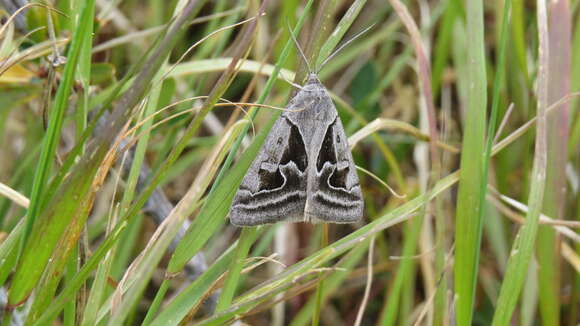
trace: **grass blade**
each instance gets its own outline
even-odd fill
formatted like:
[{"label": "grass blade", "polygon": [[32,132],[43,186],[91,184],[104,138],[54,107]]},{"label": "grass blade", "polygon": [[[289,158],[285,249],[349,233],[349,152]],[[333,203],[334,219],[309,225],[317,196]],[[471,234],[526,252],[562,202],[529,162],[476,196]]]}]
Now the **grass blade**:
[{"label": "grass blade", "polygon": [[468,78],[467,113],[464,130],[461,161],[460,165],[461,169],[456,210],[455,245],[455,262],[454,266],[455,284],[455,292],[457,296],[456,317],[458,325],[471,325],[478,270],[482,225],[482,190],[487,182],[483,177],[483,155],[485,144],[485,127],[487,100],[487,89],[484,49],[483,1],[477,0],[467,2],[467,30]]},{"label": "grass blade", "polygon": [[[557,219],[566,219],[566,167],[568,160],[568,150],[569,128],[571,124],[569,120],[569,104],[565,103],[560,109],[547,117],[547,156],[551,159],[547,160],[546,172],[546,185],[542,213]],[[570,92],[571,34],[571,22],[569,2],[565,1],[550,2],[549,9],[549,61],[547,82],[548,90],[547,106],[551,105]],[[559,251],[560,245],[560,238],[554,229],[546,226],[540,226],[538,230],[537,247],[537,259],[540,271],[538,275],[539,289],[539,305],[543,325],[555,326],[561,325],[560,316],[561,303],[560,299],[562,266]]]},{"label": "grass blade", "polygon": [[534,250],[539,218],[541,212],[546,178],[547,150],[546,110],[548,98],[548,74],[549,56],[547,14],[545,1],[537,0],[538,29],[540,42],[539,55],[538,98],[538,112],[534,164],[532,172],[532,180],[528,202],[529,211],[526,216],[526,221],[518,233],[513,245],[497,303],[492,326],[508,325],[518,300]]}]

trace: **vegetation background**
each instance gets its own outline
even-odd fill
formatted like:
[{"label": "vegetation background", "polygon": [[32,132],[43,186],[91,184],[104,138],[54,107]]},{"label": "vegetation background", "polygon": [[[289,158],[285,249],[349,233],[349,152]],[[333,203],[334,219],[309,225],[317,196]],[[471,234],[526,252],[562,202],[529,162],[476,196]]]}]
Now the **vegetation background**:
[{"label": "vegetation background", "polygon": [[[579,189],[580,133],[577,93],[580,89],[580,0],[531,1],[287,0],[283,1],[131,0],[39,1],[5,0],[0,39],[0,300],[3,325],[220,325],[234,322],[258,325],[577,325],[580,321],[580,194]],[[365,199],[365,219],[356,225],[279,224],[241,229],[229,225],[227,215],[233,196],[273,122],[295,90],[290,81],[301,84],[307,72],[289,35],[292,29],[312,66],[320,69],[320,77],[332,95],[354,152]],[[348,39],[352,41],[321,67],[321,63]]]}]

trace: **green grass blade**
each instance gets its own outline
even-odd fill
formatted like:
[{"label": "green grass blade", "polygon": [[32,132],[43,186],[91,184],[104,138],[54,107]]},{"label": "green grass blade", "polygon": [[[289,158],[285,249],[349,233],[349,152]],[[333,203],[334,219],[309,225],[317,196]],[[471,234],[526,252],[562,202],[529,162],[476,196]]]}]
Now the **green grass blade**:
[{"label": "green grass blade", "polygon": [[[493,141],[497,124],[499,112],[500,98],[501,97],[500,90],[504,83],[503,79],[505,74],[505,65],[506,59],[505,50],[507,45],[508,33],[508,29],[510,24],[511,0],[506,0],[504,3],[503,14],[499,45],[497,70],[495,75],[492,99],[492,104],[487,134],[486,149],[485,147],[483,166],[483,179],[487,181],[490,167],[490,160],[492,153],[493,145]],[[487,192],[487,183],[483,183],[481,191],[481,202],[484,203]],[[486,204],[482,208],[482,216],[486,215]],[[493,237],[494,235],[489,236]]]},{"label": "green grass blade", "polygon": [[538,114],[534,164],[532,172],[530,193],[528,199],[528,211],[525,222],[519,231],[513,244],[507,268],[502,284],[499,297],[496,304],[496,309],[493,319],[493,326],[509,325],[514,310],[520,295],[520,292],[526,278],[529,263],[533,255],[538,226],[539,216],[541,212],[546,178],[547,152],[546,117],[545,113],[548,99],[548,67],[549,63],[548,50],[548,35],[546,5],[543,0],[538,0],[538,29],[540,42],[539,57],[538,94]]},{"label": "green grass blade", "polygon": [[[570,119],[569,118],[569,104],[565,103],[558,111],[551,114],[547,117],[547,154],[549,158],[546,168],[546,185],[542,213],[556,219],[566,219],[566,198],[566,168],[568,164],[568,148]],[[559,236],[553,228],[548,226],[540,226],[538,232],[536,256],[540,271],[538,275],[539,287],[539,303],[542,325],[547,326],[557,326],[562,324],[560,318],[561,309],[562,258],[559,252],[561,245]],[[549,36],[548,99],[547,106],[551,105],[570,93],[571,67],[571,15],[568,1],[550,2],[549,9]]]},{"label": "green grass blade", "polygon": [[235,250],[234,258],[232,261],[228,270],[228,275],[222,288],[222,292],[218,301],[215,311],[219,313],[229,307],[233,299],[245,260],[253,242],[256,238],[257,228],[243,228]]},{"label": "green grass blade", "polygon": [[484,47],[483,1],[476,0],[467,2],[467,32],[468,74],[469,82],[465,123],[460,167],[461,169],[456,211],[455,246],[455,262],[454,266],[455,284],[455,292],[457,296],[456,317],[458,325],[471,325],[478,270],[480,246],[482,229],[482,190],[487,182],[483,177],[483,155],[485,144],[485,128],[487,101],[487,90]]}]

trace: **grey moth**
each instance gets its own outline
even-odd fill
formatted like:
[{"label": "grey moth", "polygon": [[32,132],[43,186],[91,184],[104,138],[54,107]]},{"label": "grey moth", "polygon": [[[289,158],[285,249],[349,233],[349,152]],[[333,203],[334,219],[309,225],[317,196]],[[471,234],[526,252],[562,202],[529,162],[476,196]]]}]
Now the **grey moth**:
[{"label": "grey moth", "polygon": [[290,101],[287,107],[274,124],[261,149],[244,178],[233,201],[229,216],[232,224],[238,226],[252,226],[279,222],[352,223],[361,220],[364,206],[361,189],[343,126],[335,107],[326,89],[315,74],[311,72],[306,83]]}]

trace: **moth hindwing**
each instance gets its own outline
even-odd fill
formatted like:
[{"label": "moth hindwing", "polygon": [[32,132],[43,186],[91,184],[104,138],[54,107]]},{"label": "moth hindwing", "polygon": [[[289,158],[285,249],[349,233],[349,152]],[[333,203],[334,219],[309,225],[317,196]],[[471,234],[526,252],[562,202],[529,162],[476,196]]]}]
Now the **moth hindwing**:
[{"label": "moth hindwing", "polygon": [[238,226],[252,226],[283,221],[296,222],[301,221],[337,223],[351,223],[361,220],[363,213],[363,201],[359,180],[341,121],[328,93],[315,74],[310,74],[307,82],[302,88],[290,101],[287,107],[288,111],[283,112],[275,123],[266,139],[264,144],[245,176],[236,194],[229,214],[231,223]]}]

